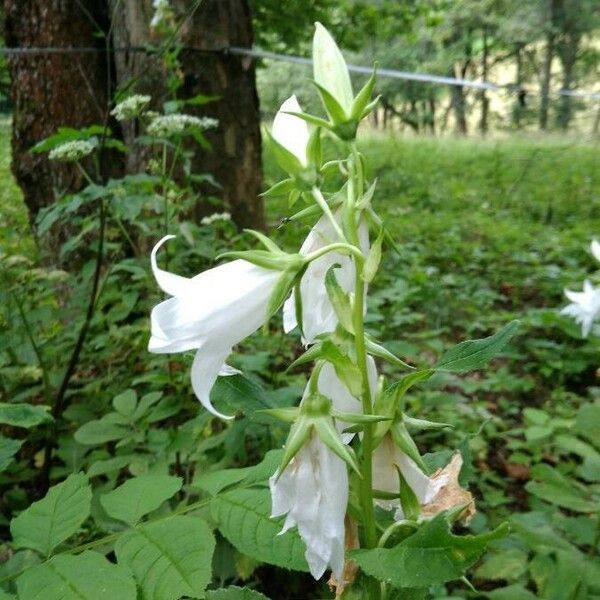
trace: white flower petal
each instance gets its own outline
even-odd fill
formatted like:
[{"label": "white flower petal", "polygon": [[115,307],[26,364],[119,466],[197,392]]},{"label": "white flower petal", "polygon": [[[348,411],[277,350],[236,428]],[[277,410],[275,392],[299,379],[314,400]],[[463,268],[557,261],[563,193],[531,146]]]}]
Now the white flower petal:
[{"label": "white flower petal", "polygon": [[[355,266],[352,258],[335,252],[331,252],[310,263],[303,276],[300,285],[303,309],[303,344],[308,345],[313,343],[318,335],[334,331],[338,324],[338,320],[327,293],[324,282],[326,273],[332,265],[339,264],[340,268],[335,270],[336,279],[344,291],[352,293],[355,283]],[[329,244],[339,240],[327,216],[322,216],[311,230],[300,249],[300,254],[307,255]],[[287,333],[297,326],[297,322],[294,295],[294,291],[284,304],[284,329]],[[359,228],[359,237],[362,251],[366,255],[369,249],[368,225],[363,221]],[[341,214],[339,210],[335,215],[336,221],[341,222]]]},{"label": "white flower petal", "polygon": [[231,352],[231,347],[222,348],[215,344],[207,343],[197,350],[196,354],[193,361],[191,371],[191,380],[193,389],[196,396],[207,410],[215,416],[225,419],[232,419],[235,417],[225,415],[217,411],[212,404],[210,400],[210,392],[223,365],[226,358]]},{"label": "white flower petal", "polygon": [[274,119],[272,129],[272,135],[275,140],[295,156],[296,156],[303,166],[308,166],[307,149],[310,135],[307,123],[303,119],[287,113],[292,112],[303,112],[294,94],[291,97],[284,101]]},{"label": "white flower petal", "polygon": [[600,244],[595,238],[591,243],[591,251],[596,260],[600,261]]},{"label": "white flower petal", "polygon": [[582,328],[582,337],[588,337],[594,322],[600,314],[600,288],[594,288],[590,281],[586,279],[583,284],[583,292],[575,292],[568,289],[564,290],[566,297],[572,302],[562,309],[559,313],[572,317]]},{"label": "white flower petal", "polygon": [[276,473],[269,481],[272,499],[272,516],[279,516],[287,513],[284,531],[295,525],[306,546],[305,556],[313,577],[319,580],[329,565],[336,576],[340,576],[343,570],[345,533],[344,519],[348,500],[348,477],[345,463],[323,444],[317,436],[313,436],[294,458],[277,480]]},{"label": "white flower petal", "polygon": [[210,390],[218,374],[230,375],[239,372],[226,365],[225,361],[234,346],[261,326],[265,319],[268,301],[279,272],[262,268],[243,260],[236,260],[205,271],[191,279],[185,278],[161,269],[156,265],[156,253],[162,243],[173,236],[166,236],[154,248],[151,259],[154,274],[161,288],[174,296],[154,307],[151,316],[151,337],[148,351],[159,353],[171,353],[198,349],[192,369],[192,383],[196,394],[203,404],[214,414],[218,414],[209,402]]}]

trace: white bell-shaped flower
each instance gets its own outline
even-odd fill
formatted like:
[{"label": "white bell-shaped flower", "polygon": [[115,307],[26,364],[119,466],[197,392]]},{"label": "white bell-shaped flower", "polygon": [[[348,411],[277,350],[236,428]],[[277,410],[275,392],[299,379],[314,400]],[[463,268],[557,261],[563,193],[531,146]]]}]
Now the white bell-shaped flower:
[{"label": "white bell-shaped flower", "polygon": [[346,464],[321,441],[315,433],[295,456],[280,476],[276,473],[269,481],[272,499],[272,517],[287,515],[281,534],[296,526],[300,535],[306,546],[305,556],[311,573],[318,580],[329,566],[337,579],[341,576],[344,565],[345,521],[349,484]]},{"label": "white bell-shaped flower", "polygon": [[217,412],[210,400],[210,392],[218,375],[230,375],[238,371],[225,364],[233,346],[258,329],[266,319],[266,311],[270,295],[280,273],[274,270],[268,270],[243,260],[235,260],[205,271],[192,278],[183,277],[158,268],[155,255],[163,243],[175,236],[165,236],[153,248],[151,258],[153,273],[160,288],[173,297],[155,306],[151,315],[151,337],[148,348],[151,353],[177,353],[193,349],[197,350],[192,366],[191,376],[193,389],[200,402],[212,413],[223,418],[231,418]]},{"label": "white bell-shaped flower", "polygon": [[[403,478],[410,487],[421,505],[429,503],[439,490],[439,486],[425,474],[421,470],[412,459],[407,456],[394,442],[391,435],[386,435],[374,452],[372,461],[373,467],[373,488],[377,490],[392,493],[398,493],[401,485],[398,470],[402,473]],[[400,519],[404,516],[398,500],[377,500],[378,504],[387,509],[396,508],[396,520]]]},{"label": "white bell-shaped flower", "polygon": [[308,166],[307,149],[310,135],[307,123],[302,119],[291,114],[286,114],[292,112],[303,112],[294,94],[284,101],[274,119],[272,127],[272,137],[282,146],[294,155],[304,167]]},{"label": "white bell-shaped flower", "polygon": [[[332,364],[327,362],[322,367],[318,377],[317,383],[318,391],[324,396],[332,401],[333,408],[341,412],[362,414],[362,405],[360,400],[352,395],[345,384],[338,377]],[[367,356],[367,367],[369,383],[371,391],[371,395],[374,399],[377,389],[377,379],[378,375],[374,359],[370,356]],[[351,441],[354,436],[352,433],[341,433],[349,424],[337,421],[336,426],[341,435],[342,441],[347,444]]]},{"label": "white bell-shaped flower", "polygon": [[[336,329],[338,321],[335,311],[329,299],[325,285],[325,276],[330,267],[335,264],[341,265],[334,273],[341,288],[348,293],[353,291],[355,284],[355,266],[352,257],[335,252],[329,252],[309,264],[301,280],[300,287],[303,308],[302,312],[303,328],[303,343],[309,346],[319,334],[332,332]],[[300,249],[300,254],[305,256],[329,244],[340,241],[329,219],[324,214],[311,230]],[[294,291],[284,305],[283,316],[284,329],[287,334],[297,326],[295,295]],[[359,240],[362,253],[367,255],[369,248],[369,235],[367,223],[362,221],[359,226]],[[336,221],[341,222],[339,210],[335,215]]]},{"label": "white bell-shaped flower", "polygon": [[583,337],[587,337],[591,330],[593,323],[600,314],[600,288],[595,288],[587,278],[583,284],[583,292],[575,292],[565,288],[564,294],[572,302],[561,310],[561,314],[572,317],[577,323],[581,325]]}]

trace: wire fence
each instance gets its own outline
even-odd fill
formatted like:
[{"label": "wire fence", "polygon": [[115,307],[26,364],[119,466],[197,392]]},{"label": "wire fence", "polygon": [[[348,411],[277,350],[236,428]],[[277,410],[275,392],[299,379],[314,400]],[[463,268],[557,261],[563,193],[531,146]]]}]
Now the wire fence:
[{"label": "wire fence", "polygon": [[[384,67],[376,69],[378,76],[388,78],[442,85],[446,85],[493,91],[509,91],[517,94],[522,88],[513,83],[509,84],[499,84],[487,81],[482,81],[444,76],[432,74],[398,70]],[[312,59],[300,56],[272,52],[254,48],[246,48],[234,46],[216,49],[205,49],[194,47],[184,46],[182,50],[199,53],[246,56],[252,58],[279,61],[295,64],[312,65]],[[106,53],[107,49],[98,47],[30,47],[8,48],[0,48],[0,55],[15,56],[29,56],[59,54],[73,54]],[[600,100],[600,92],[585,90],[571,90],[561,89],[548,92],[554,95]],[[133,46],[131,47],[116,47],[108,49],[111,53],[137,53],[156,54],[160,49],[156,47],[146,46]],[[351,72],[362,74],[371,74],[374,67],[359,65],[349,64],[348,67]],[[541,90],[532,90],[528,88],[527,94],[541,95]]]}]

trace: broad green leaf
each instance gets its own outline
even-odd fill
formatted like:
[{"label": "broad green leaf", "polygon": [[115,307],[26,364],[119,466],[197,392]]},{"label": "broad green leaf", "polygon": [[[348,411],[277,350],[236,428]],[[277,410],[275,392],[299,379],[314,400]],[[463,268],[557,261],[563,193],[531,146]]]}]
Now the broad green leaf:
[{"label": "broad green leaf", "polygon": [[133,526],[145,515],[160,507],[166,500],[170,498],[182,488],[182,478],[165,475],[146,474],[128,480],[115,489],[100,497],[100,503],[109,516]]},{"label": "broad green leaf", "polygon": [[13,595],[6,592],[2,590],[0,590],[0,600],[17,600],[16,596]]},{"label": "broad green leaf", "polygon": [[109,414],[102,418],[103,419],[90,421],[86,423],[75,432],[74,436],[76,441],[84,445],[99,445],[111,441],[119,440],[131,434],[131,429],[124,425],[116,423],[106,418]]},{"label": "broad green leaf", "polygon": [[534,511],[533,512],[517,514],[512,515],[510,519],[511,530],[515,532],[531,546],[535,549],[543,549],[547,548],[568,550],[574,547],[563,537],[554,530],[546,513]]},{"label": "broad green leaf", "polygon": [[520,325],[519,321],[516,320],[509,323],[496,333],[489,337],[477,340],[469,340],[459,344],[447,351],[433,368],[437,370],[455,372],[460,372],[478,369],[485,365],[489,360],[502,351],[506,345],[516,332]]},{"label": "broad green leaf", "polygon": [[23,442],[24,441],[8,438],[0,435],[0,472],[4,471],[12,462],[14,456],[19,450]]},{"label": "broad green leaf", "polygon": [[37,405],[33,405],[26,403],[17,403],[13,404],[7,403],[0,403],[0,423],[29,429],[42,423],[52,422],[52,418],[48,411],[48,407]]},{"label": "broad green leaf", "polygon": [[416,532],[391,549],[382,548],[352,551],[351,556],[366,573],[383,581],[387,581],[396,587],[413,587],[417,588],[458,579],[464,575],[465,570],[475,563],[485,550],[490,541],[504,536],[507,532],[507,526],[502,526],[491,532],[475,536],[471,535],[459,536],[452,534],[444,514],[440,514],[430,521],[424,522]]},{"label": "broad green leaf", "polygon": [[581,407],[578,412],[575,424],[574,430],[578,433],[585,437],[599,448],[600,448],[600,404],[588,404]]},{"label": "broad green leaf", "polygon": [[531,475],[537,480],[527,482],[526,488],[528,492],[552,504],[578,512],[597,512],[599,508],[599,499],[593,497],[588,489],[573,479],[568,478],[548,465],[540,464],[532,468]]},{"label": "broad green leaf", "polygon": [[137,395],[135,391],[131,389],[129,389],[114,397],[112,402],[114,409],[123,416],[132,416],[135,411],[137,404]]},{"label": "broad green leaf", "polygon": [[232,375],[225,377],[219,377],[211,393],[211,400],[218,406],[222,406],[221,402],[227,405],[220,410],[230,415],[227,408],[243,411],[244,414],[254,420],[272,423],[273,419],[256,411],[272,408],[274,407],[267,397],[262,388],[256,383],[242,375]]},{"label": "broad green leaf", "polygon": [[114,546],[119,563],[125,565],[132,571],[141,591],[141,600],[175,600],[183,596],[195,598],[203,598],[205,589],[211,579],[211,564],[215,543],[213,535],[208,526],[203,520],[189,516],[175,516],[170,518],[140,526],[122,535]]},{"label": "broad green leaf", "polygon": [[118,471],[133,462],[136,457],[131,454],[129,455],[121,455],[105,460],[99,460],[93,463],[88,470],[87,474],[90,478]]},{"label": "broad green leaf", "polygon": [[206,596],[207,600],[269,600],[266,596],[256,591],[249,588],[242,588],[235,586],[230,587],[207,592]]},{"label": "broad green leaf", "polygon": [[211,504],[211,511],[221,533],[241,552],[258,560],[293,570],[309,571],[304,557],[305,547],[296,530],[289,531],[279,536],[284,518],[270,519],[271,503],[269,491],[265,488],[247,488],[228,491],[214,498]]},{"label": "broad green leaf", "polygon": [[35,502],[12,521],[10,528],[16,546],[28,548],[36,550],[47,557],[55,547],[75,533],[83,522],[90,515],[91,491],[86,475],[80,474],[72,474],[64,481],[52,487],[42,500]]},{"label": "broad green leaf", "polygon": [[18,578],[17,585],[19,600],[137,600],[135,583],[128,570],[119,565],[112,564],[101,554],[94,552],[86,552],[79,555],[57,555],[47,562],[29,569]]},{"label": "broad green leaf", "polygon": [[266,483],[269,478],[274,474],[281,461],[283,451],[279,449],[268,451],[263,459],[259,464],[249,467],[233,469],[226,469],[210,472],[202,475],[193,482],[193,486],[208,493],[213,496],[230,486],[236,484],[243,486],[254,485],[258,483]]},{"label": "broad green leaf", "polygon": [[475,572],[476,577],[480,579],[514,581],[519,579],[527,570],[528,553],[523,550],[516,548],[501,548],[496,551],[488,553],[485,557],[483,563],[479,566]]}]

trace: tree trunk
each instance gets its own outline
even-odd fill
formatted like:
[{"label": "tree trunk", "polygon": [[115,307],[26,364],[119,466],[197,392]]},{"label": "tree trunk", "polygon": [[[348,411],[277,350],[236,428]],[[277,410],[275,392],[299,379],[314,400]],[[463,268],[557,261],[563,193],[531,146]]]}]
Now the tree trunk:
[{"label": "tree trunk", "polygon": [[[489,126],[488,119],[489,121],[489,99],[484,89],[482,89],[480,93],[481,113],[479,127],[481,134],[484,135],[488,132]],[[482,78],[484,82],[487,82],[489,74],[489,68],[488,61],[489,57],[488,34],[487,26],[484,26],[482,40],[483,44],[482,55]]]},{"label": "tree trunk", "polygon": [[[451,105],[455,118],[455,132],[461,135],[466,135],[468,131],[466,115],[466,101],[463,86],[455,85],[451,85]],[[449,77],[458,77],[457,73],[452,69],[449,73]]]},{"label": "tree trunk", "polygon": [[[40,209],[52,203],[61,192],[77,190],[84,184],[80,174],[72,165],[50,162],[45,154],[33,154],[28,152],[33,145],[54,132],[61,126],[80,127],[103,121],[109,95],[107,84],[109,68],[107,54],[89,53],[14,55],[7,61],[11,78],[11,97],[14,107],[12,133],[12,171],[23,192],[32,226]],[[95,34],[106,25],[106,14],[102,2],[85,0],[4,0],[6,46],[11,47],[104,47],[102,40]],[[58,239],[48,240],[47,249],[56,256]]]},{"label": "tree trunk", "polygon": [[204,0],[194,17],[182,31],[184,43],[191,47],[207,51],[207,53],[193,51],[181,53],[185,79],[183,94],[192,96],[200,93],[218,97],[217,101],[206,105],[204,113],[219,120],[220,126],[209,132],[207,136],[213,148],[212,152],[196,158],[195,166],[198,171],[212,173],[222,187],[218,194],[222,196],[231,211],[234,221],[241,227],[263,228],[264,224],[263,200],[258,196],[262,185],[260,117],[254,61],[247,57],[215,51],[231,46],[252,47],[253,41],[252,20],[247,0]]},{"label": "tree trunk", "polygon": [[[558,53],[561,63],[563,71],[562,84],[562,90],[570,91],[574,82],[575,68],[579,48],[580,36],[574,33],[566,35],[566,39],[559,44]],[[560,98],[557,117],[557,125],[564,130],[568,129],[572,116],[572,97],[568,95],[562,95]]]},{"label": "tree trunk", "polygon": [[551,80],[551,75],[552,61],[554,56],[555,44],[555,34],[551,32],[547,34],[542,74],[539,120],[539,126],[541,130],[546,130],[548,125],[549,99]]},{"label": "tree trunk", "polygon": [[514,103],[512,114],[512,126],[519,130],[521,126],[521,120],[526,104],[526,93],[523,87],[523,44],[517,43],[515,46],[515,61],[516,65],[515,72],[515,80],[514,84],[516,93],[516,100]]}]

